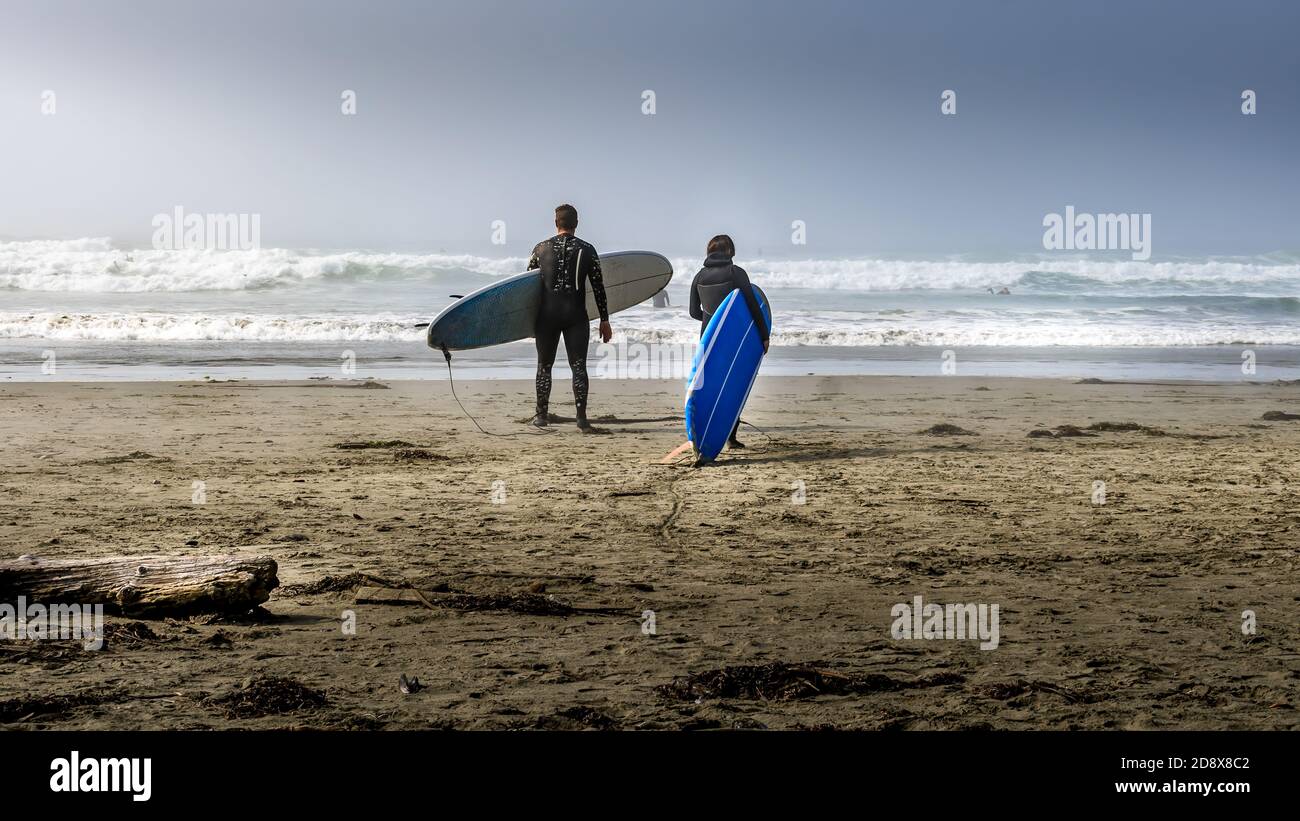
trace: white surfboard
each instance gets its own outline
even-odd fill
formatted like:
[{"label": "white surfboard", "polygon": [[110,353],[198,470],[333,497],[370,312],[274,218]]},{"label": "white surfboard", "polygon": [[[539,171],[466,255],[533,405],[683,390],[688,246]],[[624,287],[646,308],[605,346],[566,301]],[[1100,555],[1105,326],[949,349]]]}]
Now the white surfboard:
[{"label": "white surfboard", "polygon": [[[485,347],[529,338],[534,335],[534,325],[541,298],[540,274],[535,269],[494,283],[462,297],[439,313],[427,328],[427,343],[432,348],[450,351]],[[673,275],[671,263],[662,255],[652,252],[626,251],[600,255],[600,259],[608,309],[611,315],[648,299],[668,285]],[[589,320],[599,317],[589,282],[586,289],[587,313]]]}]

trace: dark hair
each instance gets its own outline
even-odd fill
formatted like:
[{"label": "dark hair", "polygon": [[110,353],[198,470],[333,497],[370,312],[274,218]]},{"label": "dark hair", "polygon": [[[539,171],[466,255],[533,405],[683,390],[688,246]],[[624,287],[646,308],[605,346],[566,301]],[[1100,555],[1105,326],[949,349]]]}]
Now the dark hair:
[{"label": "dark hair", "polygon": [[713,237],[709,242],[707,248],[707,254],[711,255],[717,253],[724,254],[729,257],[734,257],[736,253],[734,242],[730,236],[723,234]]},{"label": "dark hair", "polygon": [[555,224],[558,229],[571,231],[575,230],[578,222],[578,215],[575,207],[567,203],[555,207]]}]

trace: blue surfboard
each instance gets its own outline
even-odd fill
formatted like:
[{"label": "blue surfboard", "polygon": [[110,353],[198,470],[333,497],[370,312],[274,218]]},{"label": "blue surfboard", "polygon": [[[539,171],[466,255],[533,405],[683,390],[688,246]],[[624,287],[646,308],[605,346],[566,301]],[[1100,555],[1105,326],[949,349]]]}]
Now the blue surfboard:
[{"label": "blue surfboard", "polygon": [[[708,322],[700,340],[687,384],[685,407],[686,431],[699,462],[712,461],[720,453],[741,413],[757,375],[763,356],[760,334],[743,296],[737,288],[725,298]],[[771,316],[766,296],[757,286],[753,288],[770,330]]]}]

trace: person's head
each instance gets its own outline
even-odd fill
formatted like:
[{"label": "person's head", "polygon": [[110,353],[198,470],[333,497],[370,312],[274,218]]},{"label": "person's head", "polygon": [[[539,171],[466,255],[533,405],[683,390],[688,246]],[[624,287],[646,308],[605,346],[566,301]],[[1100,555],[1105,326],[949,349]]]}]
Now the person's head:
[{"label": "person's head", "polygon": [[578,223],[578,215],[575,207],[567,203],[555,207],[555,224],[557,229],[562,232],[571,233],[575,231]]},{"label": "person's head", "polygon": [[730,236],[724,234],[714,236],[709,242],[707,248],[707,255],[719,254],[728,257],[734,257],[736,253],[735,245]]}]

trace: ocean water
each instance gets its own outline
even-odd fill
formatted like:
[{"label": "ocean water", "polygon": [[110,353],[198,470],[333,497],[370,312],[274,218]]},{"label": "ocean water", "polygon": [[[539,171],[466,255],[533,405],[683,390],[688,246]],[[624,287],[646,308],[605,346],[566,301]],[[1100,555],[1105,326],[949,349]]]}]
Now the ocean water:
[{"label": "ocean water", "polygon": [[[1257,380],[1300,378],[1300,258],[1290,256],[1183,259],[1138,262],[1119,257],[1046,256],[1017,259],[739,259],[772,301],[776,333],[764,373],[936,373],[951,359],[961,374],[1118,378]],[[423,345],[422,326],[452,299],[524,268],[524,258],[264,248],[246,251],[159,250],[122,248],[108,239],[0,242],[0,379],[304,378],[309,377],[444,378],[442,356]],[[641,305],[613,317],[617,344],[591,348],[595,376],[681,377],[699,331],[686,312],[688,287],[701,259],[676,258],[668,309]],[[454,355],[458,377],[530,377],[533,367],[530,342]],[[54,374],[42,371],[53,354]]]}]

